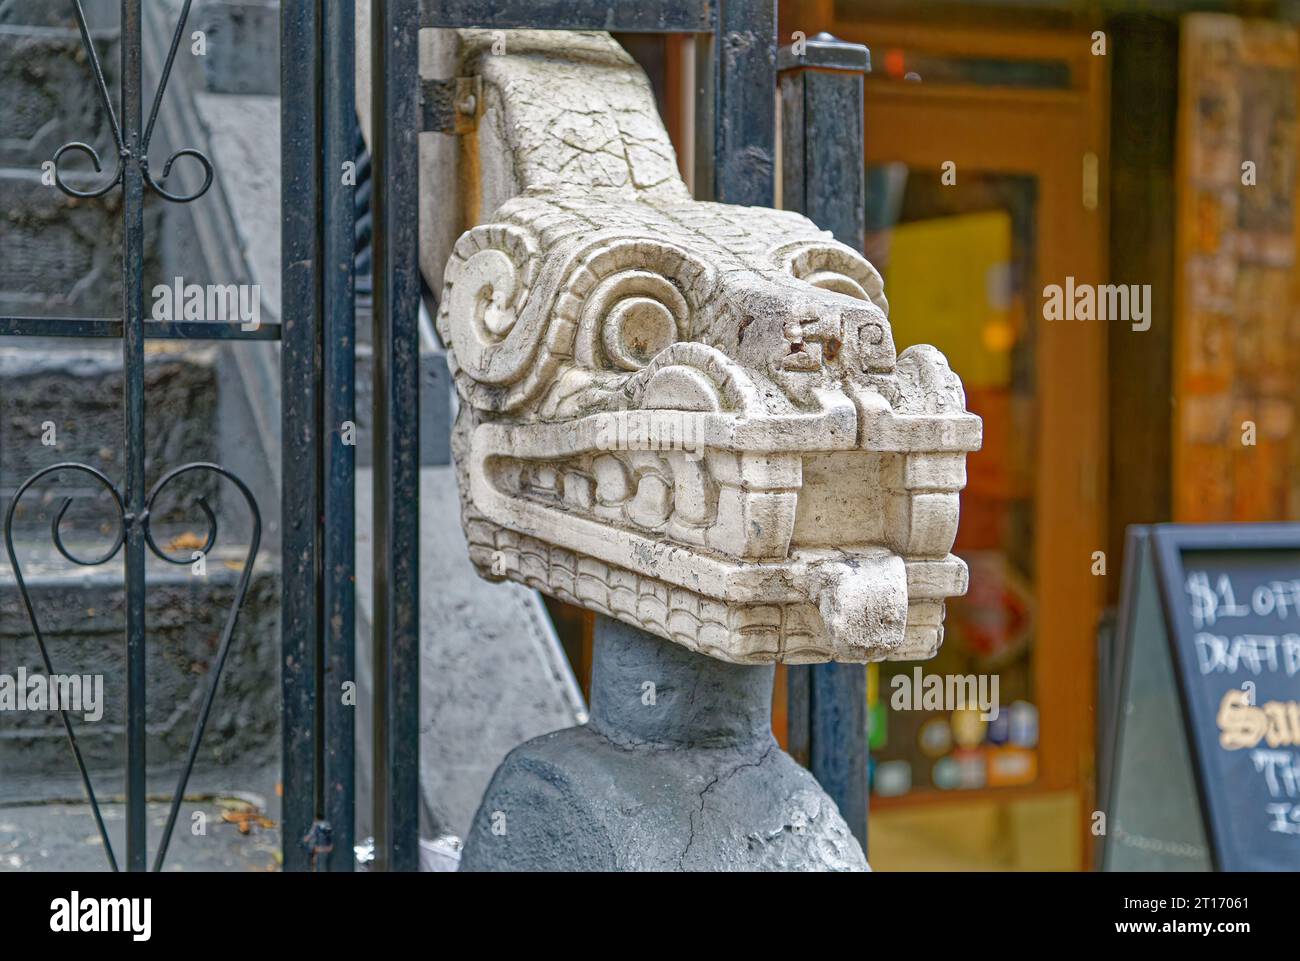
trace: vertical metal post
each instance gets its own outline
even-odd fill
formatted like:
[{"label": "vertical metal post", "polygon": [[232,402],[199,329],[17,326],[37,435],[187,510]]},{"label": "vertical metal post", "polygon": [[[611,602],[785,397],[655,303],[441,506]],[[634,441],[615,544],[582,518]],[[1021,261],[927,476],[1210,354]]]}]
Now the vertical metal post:
[{"label": "vertical metal post", "polygon": [[343,683],[354,680],[354,554],[355,524],[353,447],[343,442],[344,424],[354,421],[354,196],[343,164],[355,161],[355,44],[353,0],[324,3],[314,0],[281,7],[282,242],[284,306],[282,312],[282,539],[284,592],[282,605],[283,769],[285,870],[352,870],[354,821],[354,708],[342,702]]},{"label": "vertical metal post", "polygon": [[322,200],[320,0],[281,4],[282,299],[281,394],[282,438],[282,717],[283,849],[285,871],[306,871],[314,867],[311,838],[318,808],[320,737],[317,716],[321,627],[320,574],[322,561],[320,475],[319,335],[322,301],[320,277]]},{"label": "vertical metal post", "polygon": [[144,178],[140,164],[126,158],[142,159],[143,111],[141,54],[142,32],[140,0],[121,0],[121,102],[123,149],[127,156],[123,158],[123,308],[124,448],[127,461],[123,497],[125,507],[126,685],[126,729],[127,751],[126,776],[126,866],[129,871],[147,871],[146,750],[145,545],[144,393],[143,218]]},{"label": "vertical metal post", "polygon": [[[782,182],[784,207],[803,213],[846,245],[862,251],[865,240],[865,196],[863,78],[869,67],[868,48],[821,34],[794,47],[783,47],[779,57],[782,116]],[[808,667],[791,666],[788,671],[789,743],[793,755],[807,765],[837,806],[866,851],[868,810],[865,671],[861,665],[827,664]]]},{"label": "vertical metal post", "polygon": [[803,213],[841,242],[861,252],[865,242],[865,187],[863,98],[864,75],[869,69],[869,51],[864,45],[844,42],[824,33],[803,42],[797,52],[793,46],[782,47],[779,56],[783,152],[783,195],[785,208]]},{"label": "vertical metal post", "polygon": [[696,36],[697,90],[696,194],[698,198],[743,205],[771,206],[775,198],[776,88],[776,0],[716,0],[717,29],[714,34]]},{"label": "vertical metal post", "polygon": [[343,683],[355,681],[355,446],[344,442],[344,424],[355,424],[355,174],[345,183],[345,164],[355,164],[356,122],[355,99],[355,10],[353,0],[331,0],[325,3],[322,34],[324,77],[323,97],[325,213],[326,221],[323,242],[323,422],[320,435],[324,448],[323,524],[323,646],[319,695],[323,756],[318,813],[328,827],[327,853],[318,860],[318,868],[347,871],[354,869],[353,853],[355,780],[355,707],[342,703]]},{"label": "vertical metal post", "polygon": [[375,861],[380,870],[418,870],[419,697],[419,413],[418,132],[420,128],[418,68],[419,0],[391,0],[371,3],[372,76],[374,451],[374,653],[375,709],[374,727]]}]

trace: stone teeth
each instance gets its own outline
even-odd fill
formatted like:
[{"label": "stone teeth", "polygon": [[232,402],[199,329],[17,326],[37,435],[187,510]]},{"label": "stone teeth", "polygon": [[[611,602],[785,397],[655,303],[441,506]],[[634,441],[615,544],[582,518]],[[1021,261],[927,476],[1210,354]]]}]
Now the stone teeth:
[{"label": "stone teeth", "polygon": [[627,469],[619,459],[612,455],[604,455],[594,459],[593,468],[596,478],[595,496],[598,502],[603,505],[616,505],[626,501],[631,494],[631,484]]},{"label": "stone teeth", "polygon": [[672,508],[672,487],[660,476],[653,474],[644,474],[638,483],[636,496],[626,509],[629,519],[641,526],[651,528],[659,527],[667,520]]},{"label": "stone teeth", "polygon": [[574,508],[582,510],[588,510],[593,506],[595,486],[594,482],[588,476],[575,472],[565,472],[564,477],[564,499],[566,504]]}]

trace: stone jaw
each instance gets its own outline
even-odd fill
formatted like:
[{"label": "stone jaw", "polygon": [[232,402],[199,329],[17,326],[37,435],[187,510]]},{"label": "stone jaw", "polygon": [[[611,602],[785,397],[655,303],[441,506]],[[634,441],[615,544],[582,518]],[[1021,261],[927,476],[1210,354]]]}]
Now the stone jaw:
[{"label": "stone jaw", "polygon": [[[609,55],[601,73],[616,92],[603,100],[598,84],[558,53],[476,56],[495,115],[480,119],[479,152],[490,142],[507,153],[483,166],[509,167],[516,182],[489,221],[464,233],[446,264],[438,321],[461,399],[454,442],[470,556],[484,577],[512,579],[726,661],[741,663],[913,659],[933,656],[942,641],[943,601],[966,590],[966,565],[952,554],[967,453],[980,444],[980,420],[966,412],[961,384],[937,349],[919,346],[895,355],[881,278],[865,259],[794,213],[693,202],[661,159],[672,156],[645,80],[632,64],[584,34],[583,58]],[[551,82],[549,96],[517,92]]]}]

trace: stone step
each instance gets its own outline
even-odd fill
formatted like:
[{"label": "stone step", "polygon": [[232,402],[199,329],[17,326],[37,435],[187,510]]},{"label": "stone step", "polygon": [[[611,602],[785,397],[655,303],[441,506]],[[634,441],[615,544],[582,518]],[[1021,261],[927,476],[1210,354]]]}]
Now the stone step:
[{"label": "stone step", "polygon": [[[97,91],[92,69],[77,28],[0,25],[0,90],[5,91],[0,103],[0,165],[39,171],[61,145],[70,142],[86,142],[97,149],[108,177],[116,162],[110,122]],[[116,107],[121,34],[115,28],[92,32],[111,100]],[[60,163],[63,170],[92,170],[89,158],[74,152]],[[66,6],[52,2],[51,7]]]},{"label": "stone step", "polygon": [[[280,870],[279,800],[273,791],[279,770],[277,764],[265,771],[232,771],[216,782],[216,790],[195,788],[196,778],[192,778],[172,834],[162,870],[172,872],[226,871],[263,872]],[[0,869],[9,872],[103,872],[108,866],[89,804],[79,800],[84,795],[78,783],[69,784],[62,795],[52,790],[48,799],[0,805],[3,841],[0,845]],[[119,867],[125,855],[126,811],[123,797],[95,784],[101,812]],[[147,849],[151,860],[158,849],[169,812],[170,800],[166,779],[151,780],[147,813]],[[249,782],[270,784],[270,790],[255,792],[243,788]],[[234,821],[226,817],[234,812],[263,815]],[[206,830],[201,834],[190,830],[199,814]]]},{"label": "stone step", "polygon": [[[0,316],[71,316],[116,317],[121,314],[121,191],[117,188],[96,199],[69,198],[55,187],[42,184],[39,168],[25,169],[0,167]],[[148,195],[145,206],[146,254],[144,263],[146,290],[158,271],[157,239],[162,221],[162,204]],[[97,180],[71,174],[64,180],[78,189],[89,189]]]},{"label": "stone step", "polygon": [[[0,0],[0,25],[12,25],[75,28],[76,22],[72,0]],[[117,22],[117,0],[82,0],[82,5],[89,26],[93,29],[115,26]]]},{"label": "stone step", "polygon": [[[172,566],[150,556],[147,571],[146,615],[148,764],[152,773],[178,771],[185,755],[248,546],[231,540],[208,556],[206,576],[193,575],[190,566]],[[76,568],[49,548],[27,543],[19,547],[19,560],[56,673],[102,675],[103,716],[95,721],[73,717],[80,747],[89,769],[105,773],[95,786],[117,784],[124,757],[125,656],[123,634],[125,622],[121,555],[102,567]],[[279,752],[278,717],[280,696],[278,676],[279,577],[276,556],[264,549],[257,560],[197,763],[200,769],[232,766],[248,768],[275,762]],[[43,798],[48,784],[76,778],[76,767],[57,712],[0,711],[0,800]],[[6,558],[0,569],[0,673],[17,679],[19,667],[44,674],[38,649]],[[85,556],[104,549],[103,541],[72,548]]]},{"label": "stone step", "polygon": [[[84,463],[104,473],[121,487],[124,472],[122,366],[119,343],[105,340],[103,346],[85,347],[85,341],[54,339],[0,341],[0,512],[7,511],[18,486],[39,469],[62,462]],[[190,462],[217,460],[217,351],[215,347],[149,342],[146,353],[145,380],[146,429],[144,433],[146,482],[152,484],[163,472]],[[61,479],[46,478],[22,497],[15,511],[15,532],[24,537],[36,533],[48,541],[48,526],[67,495],[77,498],[64,520],[66,531],[97,530],[113,518],[109,496],[87,475],[68,471]],[[208,497],[215,510],[227,492],[215,477],[206,472],[177,478],[165,503],[160,501],[160,522],[203,517],[191,505],[200,494]]]},{"label": "stone step", "polygon": [[[94,199],[69,197],[52,184],[44,167],[64,143],[85,142],[97,149],[103,170],[94,172],[91,159],[81,151],[69,151],[59,162],[63,181],[78,190],[96,190],[111,178],[118,162],[108,113],[102,105],[88,57],[68,3],[0,0],[0,151],[0,315],[113,316],[120,312],[120,269],[121,201],[120,188]],[[112,104],[118,104],[120,37],[115,4],[97,1],[85,7]],[[151,277],[158,262],[155,240],[162,217],[161,203],[146,195],[146,274]]]}]

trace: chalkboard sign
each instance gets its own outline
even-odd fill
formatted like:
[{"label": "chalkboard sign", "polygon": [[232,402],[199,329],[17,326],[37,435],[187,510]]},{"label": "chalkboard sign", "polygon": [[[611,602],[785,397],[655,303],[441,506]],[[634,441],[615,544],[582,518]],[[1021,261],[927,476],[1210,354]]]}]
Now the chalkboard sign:
[{"label": "chalkboard sign", "polygon": [[1107,780],[1109,799],[1103,866],[1113,870],[1300,870],[1300,524],[1272,525],[1162,525],[1131,530],[1114,652],[1121,695],[1113,700],[1116,716],[1100,720],[1115,733]]}]

